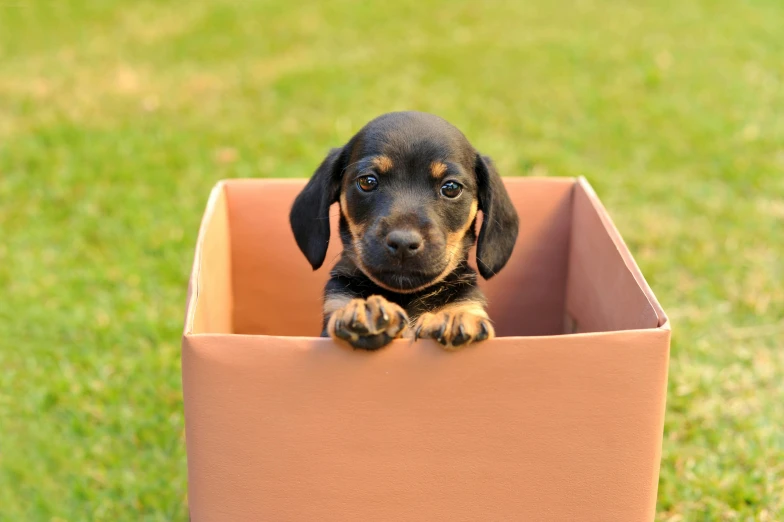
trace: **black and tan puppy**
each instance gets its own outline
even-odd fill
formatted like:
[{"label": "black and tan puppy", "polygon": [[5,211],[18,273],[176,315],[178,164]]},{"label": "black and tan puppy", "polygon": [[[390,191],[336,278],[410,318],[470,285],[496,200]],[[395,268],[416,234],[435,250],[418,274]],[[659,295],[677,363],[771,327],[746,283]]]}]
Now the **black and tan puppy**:
[{"label": "black and tan puppy", "polygon": [[503,268],[511,255],[518,233],[518,216],[490,159],[479,154],[460,131],[439,117],[416,111],[385,114],[367,124],[342,148],[332,149],[295,201],[289,218],[297,243],[315,270],[323,264],[330,236],[329,209],[334,202],[340,202],[339,230],[344,249],[325,289],[323,335],[346,341],[356,348],[375,350],[404,335],[434,339],[450,349],[492,337],[494,333],[474,271],[467,263],[468,251],[477,239],[475,227],[478,210],[484,213],[477,244],[477,263],[480,274],[487,280]]}]

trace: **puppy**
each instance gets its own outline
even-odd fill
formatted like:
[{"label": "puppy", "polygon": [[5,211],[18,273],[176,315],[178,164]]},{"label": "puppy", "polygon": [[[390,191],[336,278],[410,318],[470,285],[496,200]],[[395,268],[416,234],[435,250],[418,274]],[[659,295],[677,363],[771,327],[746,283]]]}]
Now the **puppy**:
[{"label": "puppy", "polygon": [[[486,302],[477,285],[476,271],[467,264],[468,251],[476,240],[478,272],[487,280],[504,267],[513,251],[518,231],[518,216],[490,158],[480,155],[458,129],[439,117],[419,112],[398,112],[379,116],[359,131],[344,147],[332,149],[294,202],[289,218],[297,244],[315,271],[323,264],[330,236],[329,209],[337,201],[340,208],[339,234],[344,248],[341,257],[333,269],[324,294],[322,335],[345,341],[355,348],[375,350],[402,336],[435,339],[449,350],[494,337],[494,330],[486,312]],[[484,215],[477,242],[476,218],[480,210]]]}]

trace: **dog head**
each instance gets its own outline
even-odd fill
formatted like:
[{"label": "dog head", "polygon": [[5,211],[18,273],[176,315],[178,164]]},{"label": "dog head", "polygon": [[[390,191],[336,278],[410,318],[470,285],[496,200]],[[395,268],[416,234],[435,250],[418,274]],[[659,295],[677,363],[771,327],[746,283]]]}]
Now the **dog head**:
[{"label": "dog head", "polygon": [[340,228],[344,251],[364,274],[381,287],[400,293],[416,292],[440,281],[465,260],[469,249],[476,239],[475,222],[478,210],[484,214],[477,244],[477,262],[479,271],[486,280],[502,269],[511,255],[518,233],[518,217],[503,184],[490,159],[479,154],[460,131],[441,118],[419,112],[402,112],[383,115],[368,123],[344,147],[331,150],[295,201],[289,218],[297,243],[315,270],[323,264],[330,236],[329,207],[339,201],[341,215]]}]

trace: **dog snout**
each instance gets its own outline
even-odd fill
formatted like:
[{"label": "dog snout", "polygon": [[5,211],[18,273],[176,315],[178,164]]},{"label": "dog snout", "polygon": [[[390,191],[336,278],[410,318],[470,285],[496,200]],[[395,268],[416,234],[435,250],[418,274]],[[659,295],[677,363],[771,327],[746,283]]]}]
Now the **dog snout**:
[{"label": "dog snout", "polygon": [[421,234],[415,230],[407,229],[398,229],[390,232],[386,237],[386,245],[388,250],[392,255],[400,257],[404,259],[415,256],[422,251],[424,244],[424,240]]}]

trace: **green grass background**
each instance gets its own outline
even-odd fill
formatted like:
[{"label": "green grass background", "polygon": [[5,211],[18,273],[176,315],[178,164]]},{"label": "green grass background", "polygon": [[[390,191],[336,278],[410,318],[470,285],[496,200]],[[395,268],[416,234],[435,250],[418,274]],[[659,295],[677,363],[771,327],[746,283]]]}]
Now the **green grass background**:
[{"label": "green grass background", "polygon": [[169,0],[0,0],[0,519],[12,521],[187,520],[187,506],[179,347],[187,280],[198,223],[212,184],[224,177],[309,176],[329,147],[343,144],[365,121],[388,110],[415,109],[438,113],[453,122],[508,175],[587,176],[610,211],[675,326],[657,520],[784,520],[784,75],[784,4],[779,0],[613,1],[609,0],[498,2],[417,0],[383,3],[196,0],[177,2]]}]

